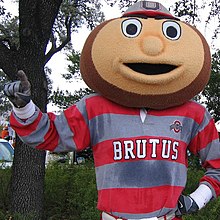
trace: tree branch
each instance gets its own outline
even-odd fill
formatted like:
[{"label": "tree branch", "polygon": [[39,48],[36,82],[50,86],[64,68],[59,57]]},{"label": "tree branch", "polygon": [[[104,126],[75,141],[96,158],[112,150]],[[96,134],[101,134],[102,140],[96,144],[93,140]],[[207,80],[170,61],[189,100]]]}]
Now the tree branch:
[{"label": "tree branch", "polygon": [[62,42],[57,48],[56,46],[56,42],[54,36],[52,36],[52,46],[48,53],[45,56],[45,64],[49,61],[54,54],[62,50],[71,40],[71,31],[72,21],[72,17],[66,17],[65,23],[67,34],[66,32],[66,37],[64,41],[62,41]]},{"label": "tree branch", "polygon": [[18,68],[16,64],[16,59],[15,57],[16,51],[14,51],[10,49],[1,41],[0,42],[0,67],[11,80],[17,79],[16,78],[16,73],[18,70]]}]

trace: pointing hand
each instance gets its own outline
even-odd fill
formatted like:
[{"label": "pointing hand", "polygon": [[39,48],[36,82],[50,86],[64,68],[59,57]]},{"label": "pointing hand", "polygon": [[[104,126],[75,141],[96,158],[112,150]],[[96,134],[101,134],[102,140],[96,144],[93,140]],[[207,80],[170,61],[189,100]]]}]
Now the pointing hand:
[{"label": "pointing hand", "polygon": [[31,98],[31,86],[25,73],[21,70],[19,70],[17,74],[19,80],[17,81],[8,83],[4,85],[4,93],[9,99],[13,104],[14,106],[19,108],[23,107],[30,102]]}]

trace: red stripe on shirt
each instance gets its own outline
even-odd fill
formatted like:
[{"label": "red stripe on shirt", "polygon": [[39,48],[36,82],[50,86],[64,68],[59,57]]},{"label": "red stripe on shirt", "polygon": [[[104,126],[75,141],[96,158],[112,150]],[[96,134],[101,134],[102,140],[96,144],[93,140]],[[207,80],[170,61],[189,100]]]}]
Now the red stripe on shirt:
[{"label": "red stripe on shirt", "polygon": [[100,210],[108,212],[116,212],[136,214],[140,214],[153,212],[159,210],[163,208],[174,208],[181,193],[184,187],[172,186],[159,186],[161,187],[145,188],[128,188],[106,189],[98,191],[98,197],[99,199],[97,207]]},{"label": "red stripe on shirt", "polygon": [[21,137],[30,135],[31,133],[35,131],[41,119],[43,114],[41,113],[43,112],[39,112],[39,113],[36,119],[33,123],[29,124],[23,124],[19,123],[15,117],[13,112],[10,117],[10,123],[13,129],[17,131],[16,132],[20,137],[21,135]]},{"label": "red stripe on shirt", "polygon": [[216,159],[207,161],[204,162],[203,167],[207,169],[209,168],[220,169],[220,158]]},{"label": "red stripe on shirt", "polygon": [[67,119],[69,126],[73,133],[73,138],[77,148],[77,150],[82,150],[90,146],[90,134],[89,129],[87,125],[85,120],[80,112],[75,105],[71,106],[71,107],[64,111],[64,113]]},{"label": "red stripe on shirt", "polygon": [[215,191],[217,197],[220,196],[220,182],[217,180],[211,177],[207,176],[203,176],[200,181],[201,182],[205,181],[206,182],[210,183],[213,188]]},{"label": "red stripe on shirt", "polygon": [[175,107],[162,110],[149,110],[148,113],[152,115],[159,116],[180,116],[192,118],[194,120],[199,124],[201,124],[202,121],[204,116],[205,108],[199,104],[195,102],[191,101],[188,102],[180,106],[177,106]]},{"label": "red stripe on shirt", "polygon": [[[134,108],[130,108],[124,107],[108,100],[105,98],[101,96],[93,96],[95,97],[91,97],[86,100],[86,105],[88,109],[92,109],[91,110],[86,112],[88,112],[88,119],[90,120],[95,117],[104,114],[116,114],[135,115],[139,115],[140,113],[140,109]],[[94,110],[96,111],[93,111],[93,107],[96,106],[100,106]]]},{"label": "red stripe on shirt", "polygon": [[[101,166],[106,164],[110,164],[116,162],[124,162],[128,160],[128,159],[125,159],[125,148],[126,148],[124,144],[123,143],[128,140],[133,142],[134,143],[133,154],[129,159],[134,161],[137,160],[137,161],[144,160],[156,160],[154,159],[161,160],[174,161],[179,163],[186,164],[186,143],[179,141],[178,142],[179,146],[174,148],[174,140],[170,139],[171,143],[170,151],[169,156],[168,158],[163,158],[162,155],[162,139],[164,138],[160,138],[160,143],[157,145],[156,150],[156,155],[155,153],[151,143],[148,143],[149,139],[154,139],[154,137],[153,137],[146,139],[146,137],[137,137],[133,138],[129,138],[129,139],[124,138],[120,138],[119,142],[121,143],[122,156],[121,160],[118,153],[114,153],[114,141],[118,141],[117,139],[104,141],[100,143],[93,147],[93,152],[95,164],[96,167]],[[139,140],[144,139],[142,140],[147,140],[146,145],[146,157],[142,158],[139,157],[137,153],[137,148],[139,148],[135,145],[135,141],[138,139]],[[143,151],[141,146],[141,149],[141,154],[144,155]],[[158,139],[156,136],[155,139]],[[140,144],[143,146],[145,145]],[[119,145],[118,150],[120,147]],[[135,158],[132,157],[135,156]],[[174,157],[176,156],[177,158]]]},{"label": "red stripe on shirt", "polygon": [[[212,118],[207,125],[202,131],[198,132],[198,134],[194,137],[189,146],[190,151],[194,153],[195,154],[206,147],[206,146],[214,140],[218,139],[219,138],[217,130],[215,128],[214,122]],[[199,150],[198,148],[199,146]]]},{"label": "red stripe on shirt", "polygon": [[48,113],[48,116],[50,120],[50,126],[48,130],[48,131],[44,137],[44,141],[35,148],[40,149],[52,151],[57,147],[59,140],[59,136],[54,124],[54,121],[56,117],[56,115],[52,113]]}]

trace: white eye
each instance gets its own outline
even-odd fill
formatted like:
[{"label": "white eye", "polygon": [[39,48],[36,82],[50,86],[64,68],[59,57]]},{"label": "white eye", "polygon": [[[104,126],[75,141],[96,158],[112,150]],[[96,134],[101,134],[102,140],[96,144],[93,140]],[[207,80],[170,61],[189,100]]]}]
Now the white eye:
[{"label": "white eye", "polygon": [[122,24],[122,31],[125,36],[131,38],[137,37],[141,31],[142,27],[142,26],[141,22],[137,19],[135,19],[131,18],[133,19],[128,19],[123,21]]},{"label": "white eye", "polygon": [[180,38],[181,34],[181,28],[179,24],[173,21],[167,21],[163,23],[163,33],[165,36],[167,38],[171,40],[178,40]]}]

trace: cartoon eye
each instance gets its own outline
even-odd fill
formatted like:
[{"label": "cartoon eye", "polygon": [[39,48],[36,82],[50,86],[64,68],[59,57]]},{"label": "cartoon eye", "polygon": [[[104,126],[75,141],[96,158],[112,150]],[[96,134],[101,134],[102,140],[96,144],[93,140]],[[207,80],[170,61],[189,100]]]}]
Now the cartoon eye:
[{"label": "cartoon eye", "polygon": [[173,21],[167,21],[163,23],[163,33],[165,36],[167,38],[171,40],[178,40],[180,38],[181,34],[181,28],[179,24]]},{"label": "cartoon eye", "polygon": [[131,38],[137,37],[141,31],[142,27],[142,23],[137,19],[127,19],[122,22],[122,31],[125,36]]}]

